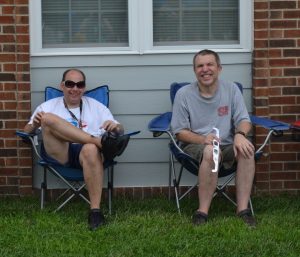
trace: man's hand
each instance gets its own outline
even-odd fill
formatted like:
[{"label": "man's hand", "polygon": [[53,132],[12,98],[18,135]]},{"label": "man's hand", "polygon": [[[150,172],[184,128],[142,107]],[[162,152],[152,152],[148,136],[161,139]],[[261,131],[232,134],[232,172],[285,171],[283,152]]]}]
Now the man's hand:
[{"label": "man's hand", "polygon": [[204,144],[207,145],[213,145],[213,140],[215,140],[219,142],[220,144],[220,140],[215,134],[211,133],[207,135],[206,135],[204,140]]},{"label": "man's hand", "polygon": [[110,120],[106,120],[108,121],[105,121],[101,127],[103,129],[107,131],[108,132],[114,132],[118,134],[122,134],[123,133],[123,129],[122,125],[114,122]]},{"label": "man's hand", "polygon": [[41,122],[42,116],[46,113],[44,112],[38,112],[33,119],[33,121],[32,125],[34,129],[36,129],[40,127],[41,126]]},{"label": "man's hand", "polygon": [[37,129],[41,127],[41,123],[42,117],[45,113],[43,112],[39,112],[34,116],[32,124],[29,124],[29,123],[25,125],[24,130],[24,131],[28,133],[32,133],[36,131],[36,129]]},{"label": "man's hand", "polygon": [[240,134],[235,134],[234,139],[233,147],[235,156],[237,156],[238,153],[242,155],[243,157],[248,159],[252,157],[254,154],[255,149],[252,143],[244,136]]}]

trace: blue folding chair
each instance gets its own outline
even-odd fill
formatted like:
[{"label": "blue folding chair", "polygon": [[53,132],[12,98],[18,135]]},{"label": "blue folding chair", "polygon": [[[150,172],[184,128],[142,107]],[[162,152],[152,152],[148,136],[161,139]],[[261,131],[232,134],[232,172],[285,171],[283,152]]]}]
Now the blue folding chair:
[{"label": "blue folding chair", "polygon": [[[83,173],[81,169],[68,168],[63,166],[58,165],[54,165],[45,161],[40,155],[37,137],[40,132],[29,134],[21,131],[17,131],[16,134],[23,139],[26,143],[30,143],[34,151],[34,153],[37,158],[37,163],[43,167],[43,178],[41,184],[41,188],[40,203],[41,209],[43,209],[46,196],[47,186],[47,171],[49,171],[57,177],[66,185],[67,189],[60,195],[58,200],[67,195],[67,197],[59,206],[55,211],[59,210],[67,204],[70,200],[76,196],[78,196],[89,204],[91,203],[85,196],[83,192],[85,188]],[[95,99],[103,104],[107,107],[109,106],[109,89],[107,85],[103,85],[91,90],[86,91],[84,95],[91,97]],[[107,183],[108,197],[109,213],[111,214],[112,204],[113,182],[114,165],[118,162],[114,161],[104,161],[104,167],[107,171]],[[63,96],[63,92],[56,88],[50,87],[46,87],[45,92],[45,101],[61,96]],[[68,194],[68,192],[72,192]]]},{"label": "blue folding chair", "polygon": [[[188,188],[180,194],[180,185],[182,176],[184,171],[186,171],[198,177],[199,162],[183,151],[180,147],[175,137],[171,131],[170,125],[172,117],[172,112],[166,112],[154,118],[149,122],[148,127],[149,131],[152,132],[154,137],[158,137],[165,133],[170,137],[169,148],[169,199],[170,196],[172,181],[175,193],[175,198],[178,211],[180,214],[180,201],[191,192],[194,188],[198,186],[198,182]],[[290,128],[288,124],[281,122],[272,120],[265,118],[261,118],[251,115],[250,117],[253,124],[261,126],[269,130],[269,131],[262,145],[255,151],[255,160],[259,159],[263,153],[263,149],[269,141],[271,135],[278,136],[282,135],[284,131]],[[224,167],[220,167],[218,174],[218,182],[214,196],[221,194],[232,203],[236,206],[236,201],[229,196],[225,190],[227,186],[235,184],[235,180],[236,166],[226,170]],[[188,82],[179,83],[175,82],[170,85],[170,95],[172,106],[176,94],[179,89],[189,84]],[[250,198],[249,206],[253,215],[254,213],[252,203]],[[179,164],[179,172],[176,171],[175,159]],[[235,81],[242,93],[243,89],[241,84]]]}]

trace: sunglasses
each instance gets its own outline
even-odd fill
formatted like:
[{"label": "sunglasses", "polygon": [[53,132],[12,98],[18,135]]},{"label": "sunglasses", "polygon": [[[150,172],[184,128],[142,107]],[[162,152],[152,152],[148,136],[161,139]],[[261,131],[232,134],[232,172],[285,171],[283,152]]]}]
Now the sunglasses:
[{"label": "sunglasses", "polygon": [[85,81],[83,81],[75,82],[70,80],[66,80],[65,82],[64,80],[64,85],[68,88],[74,88],[76,84],[77,88],[81,89],[84,88],[85,88],[86,84]]}]

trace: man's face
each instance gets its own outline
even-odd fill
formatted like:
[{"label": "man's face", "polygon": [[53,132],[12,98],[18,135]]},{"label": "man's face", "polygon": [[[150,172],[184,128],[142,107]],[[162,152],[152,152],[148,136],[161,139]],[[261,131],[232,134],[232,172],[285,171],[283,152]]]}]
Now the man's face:
[{"label": "man's face", "polygon": [[194,71],[199,84],[205,87],[209,87],[215,85],[218,79],[218,77],[222,69],[220,65],[218,65],[214,56],[215,55],[204,55],[203,56],[199,55],[196,57],[195,62]]},{"label": "man's face", "polygon": [[80,72],[71,70],[71,71],[68,72],[65,77],[65,81],[61,83],[61,88],[64,94],[64,96],[65,100],[69,107],[78,107],[80,103],[80,100],[85,91],[85,87],[81,88],[78,87],[78,85],[76,85],[72,87],[67,87],[66,84],[68,85],[71,84],[72,86],[72,82],[78,83],[79,82],[84,81],[84,79],[81,74]]}]

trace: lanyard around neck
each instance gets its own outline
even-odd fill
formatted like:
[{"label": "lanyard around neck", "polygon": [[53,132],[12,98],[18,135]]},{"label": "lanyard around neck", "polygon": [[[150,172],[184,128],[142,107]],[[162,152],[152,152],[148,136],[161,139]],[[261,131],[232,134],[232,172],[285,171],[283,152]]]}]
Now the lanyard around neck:
[{"label": "lanyard around neck", "polygon": [[72,111],[71,112],[67,105],[65,99],[63,98],[64,105],[65,107],[68,111],[72,118],[78,122],[80,130],[81,128],[82,130],[82,122],[81,118],[82,112],[82,100],[80,100],[80,107],[79,105],[80,111],[80,117],[78,121],[78,119]]}]

